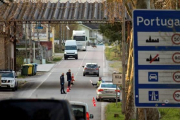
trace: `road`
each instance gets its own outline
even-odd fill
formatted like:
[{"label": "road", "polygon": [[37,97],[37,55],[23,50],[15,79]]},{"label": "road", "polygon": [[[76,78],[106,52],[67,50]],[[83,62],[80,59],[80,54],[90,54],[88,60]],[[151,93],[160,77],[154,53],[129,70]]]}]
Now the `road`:
[{"label": "road", "polygon": [[[101,112],[103,112],[103,110],[101,107],[108,103],[104,102],[96,102],[96,107],[93,106],[92,99],[96,97],[96,91],[95,93],[96,88],[95,88],[91,85],[90,80],[92,80],[94,84],[98,79],[98,76],[83,76],[82,70],[83,72],[83,70],[82,66],[86,63],[92,62],[98,63],[100,67],[100,76],[101,76],[103,80],[111,80],[111,73],[109,73],[108,66],[107,66],[104,54],[104,46],[98,46],[97,48],[93,48],[89,46],[87,50],[88,51],[79,51],[78,54],[78,60],[72,59],[67,60],[63,60],[59,62],[55,65],[51,71],[46,73],[41,76],[33,76],[24,87],[20,89],[14,93],[10,91],[0,91],[0,96],[4,94],[8,94],[7,99],[8,97],[17,98],[46,98],[63,99],[67,99],[70,101],[80,101],[88,103],[90,111],[94,116],[94,120],[100,120],[105,116],[101,116]],[[62,72],[66,73],[70,68],[71,70],[75,77],[75,84],[73,85],[71,91],[66,94],[60,94],[60,90],[59,77]],[[65,78],[65,89],[67,86],[66,75]]]}]

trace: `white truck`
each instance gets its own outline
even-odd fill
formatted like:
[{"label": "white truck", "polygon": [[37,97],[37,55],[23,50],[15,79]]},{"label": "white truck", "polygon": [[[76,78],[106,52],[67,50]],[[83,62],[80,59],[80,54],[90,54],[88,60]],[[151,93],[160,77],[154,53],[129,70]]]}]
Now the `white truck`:
[{"label": "white truck", "polygon": [[76,40],[77,46],[79,51],[80,50],[86,51],[87,47],[87,38],[86,34],[84,30],[73,30],[73,38],[71,39]]}]

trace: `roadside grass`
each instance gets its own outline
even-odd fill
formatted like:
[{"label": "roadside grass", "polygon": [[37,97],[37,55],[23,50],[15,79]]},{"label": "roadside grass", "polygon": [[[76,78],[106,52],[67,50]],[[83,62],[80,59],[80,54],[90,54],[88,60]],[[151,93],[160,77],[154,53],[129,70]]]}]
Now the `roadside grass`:
[{"label": "roadside grass", "polygon": [[19,75],[18,74],[18,78],[25,78],[27,76]]},{"label": "roadside grass", "polygon": [[112,61],[121,61],[120,52],[119,48],[115,49],[117,48],[113,46],[112,47],[108,46],[106,46],[105,51],[105,55],[107,60]]},{"label": "roadside grass", "polygon": [[[122,112],[121,109],[121,103],[119,102],[118,102],[116,107],[116,103],[109,103],[105,108],[105,116],[106,120],[124,120],[125,118],[126,117],[122,114],[120,113]],[[119,115],[116,117],[114,117],[114,113],[115,114]]]},{"label": "roadside grass", "polygon": [[62,57],[54,57],[53,60],[55,62],[62,60]]},{"label": "roadside grass", "polygon": [[27,82],[26,80],[21,80],[23,81],[18,81],[18,89],[22,88]]},{"label": "roadside grass", "polygon": [[122,71],[122,62],[120,61],[114,61],[114,62],[109,64],[109,66],[113,68],[115,72],[116,71],[117,71],[121,73]]},{"label": "roadside grass", "polygon": [[46,61],[47,64],[53,64],[57,62],[62,60],[62,57],[56,56],[54,56],[52,61]]},{"label": "roadside grass", "polygon": [[178,108],[159,108],[159,113],[160,111],[161,116],[160,120],[180,120],[180,109]]}]

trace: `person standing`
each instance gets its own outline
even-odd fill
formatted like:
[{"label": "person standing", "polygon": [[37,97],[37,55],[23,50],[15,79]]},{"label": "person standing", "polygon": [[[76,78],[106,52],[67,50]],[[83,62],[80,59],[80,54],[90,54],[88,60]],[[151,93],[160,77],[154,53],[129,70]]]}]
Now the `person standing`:
[{"label": "person standing", "polygon": [[71,71],[70,68],[66,74],[67,76],[68,86],[71,91],[70,87],[71,83],[71,78],[72,80],[71,75]]},{"label": "person standing", "polygon": [[64,90],[64,73],[62,73],[60,77],[60,81],[61,89],[61,94],[66,94],[66,92]]}]

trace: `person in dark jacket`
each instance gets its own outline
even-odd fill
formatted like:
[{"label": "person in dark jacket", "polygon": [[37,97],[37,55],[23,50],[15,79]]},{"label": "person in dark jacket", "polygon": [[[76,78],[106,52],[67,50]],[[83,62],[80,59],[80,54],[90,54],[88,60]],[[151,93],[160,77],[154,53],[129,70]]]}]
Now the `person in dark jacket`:
[{"label": "person in dark jacket", "polygon": [[61,77],[60,75],[60,80],[61,90],[61,94],[66,94],[66,92],[64,90],[64,73],[62,73]]},{"label": "person in dark jacket", "polygon": [[71,75],[71,71],[70,68],[66,74],[67,76],[68,86],[71,91],[70,87],[71,83],[71,78],[72,80]]}]

